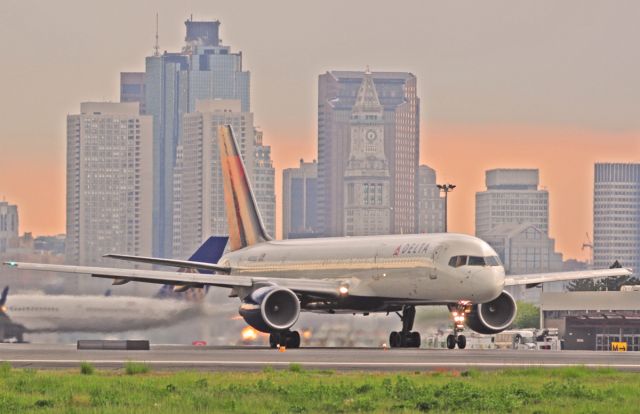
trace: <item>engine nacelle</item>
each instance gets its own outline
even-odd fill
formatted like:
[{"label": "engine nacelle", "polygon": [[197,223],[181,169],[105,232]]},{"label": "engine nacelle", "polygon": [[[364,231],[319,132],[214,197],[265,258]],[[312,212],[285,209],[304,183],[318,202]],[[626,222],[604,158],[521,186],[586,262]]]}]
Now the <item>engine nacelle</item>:
[{"label": "engine nacelle", "polygon": [[495,299],[486,303],[473,305],[471,312],[467,315],[466,320],[467,326],[476,332],[483,334],[496,334],[506,329],[511,325],[517,314],[517,306],[515,300],[508,292],[504,291]]},{"label": "engine nacelle", "polygon": [[240,308],[239,313],[249,325],[258,330],[265,333],[269,333],[283,331],[289,329],[298,319],[300,312],[300,303],[295,293],[288,289],[275,286],[267,286],[256,289],[244,299]]}]

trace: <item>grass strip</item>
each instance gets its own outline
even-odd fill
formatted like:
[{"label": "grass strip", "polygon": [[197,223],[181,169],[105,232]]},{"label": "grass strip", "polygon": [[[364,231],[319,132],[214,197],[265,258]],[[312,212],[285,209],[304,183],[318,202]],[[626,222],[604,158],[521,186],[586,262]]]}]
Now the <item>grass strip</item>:
[{"label": "grass strip", "polygon": [[5,364],[0,365],[0,412],[55,413],[59,412],[142,413],[183,413],[206,412],[259,413],[291,412],[295,413],[408,412],[503,412],[534,413],[608,412],[615,406],[615,413],[638,412],[640,405],[640,375],[608,369],[567,368],[557,369],[515,369],[499,371],[440,371],[405,373],[366,373],[305,370],[295,364],[287,369],[266,369],[261,372],[151,372],[145,364],[131,362],[120,372],[95,370],[88,376],[78,369],[71,371],[37,371],[29,369],[12,369]]}]

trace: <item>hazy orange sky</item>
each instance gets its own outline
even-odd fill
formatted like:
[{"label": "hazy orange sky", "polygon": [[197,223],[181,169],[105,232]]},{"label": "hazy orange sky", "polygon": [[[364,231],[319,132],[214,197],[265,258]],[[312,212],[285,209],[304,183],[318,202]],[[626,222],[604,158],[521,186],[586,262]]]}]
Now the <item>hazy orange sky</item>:
[{"label": "hazy orange sky", "polygon": [[32,0],[4,0],[0,5],[0,90],[4,91],[0,104],[0,197],[19,205],[21,230],[38,234],[63,233],[65,217],[65,115],[78,112],[81,101],[118,101],[119,71],[143,71],[144,57],[152,54],[156,11],[160,16],[160,50],[179,51],[184,39],[184,21],[193,13],[195,20],[220,20],[222,42],[243,53],[244,69],[251,71],[251,106],[266,143],[272,145],[280,210],[281,169],[297,165],[299,158],[316,158],[317,76],[327,70],[360,69],[407,71],[416,74],[421,105],[421,160],[437,169],[439,181],[458,184],[450,199],[450,230],[473,233],[474,193],[484,188],[484,169],[517,167],[540,168],[541,185],[550,191],[550,232],[565,257],[587,258],[580,247],[591,230],[593,163],[597,161],[640,162],[640,49],[636,45],[639,34],[640,1],[603,2],[598,0],[462,1],[407,0],[397,4],[382,0],[322,1],[275,0],[269,2],[188,0],[183,2],[160,0],[89,2],[82,0],[47,2]]}]

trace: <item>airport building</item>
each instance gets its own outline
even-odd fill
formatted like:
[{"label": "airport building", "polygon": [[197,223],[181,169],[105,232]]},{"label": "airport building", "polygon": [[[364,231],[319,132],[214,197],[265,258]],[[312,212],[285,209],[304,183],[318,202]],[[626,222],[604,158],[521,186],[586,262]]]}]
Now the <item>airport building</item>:
[{"label": "airport building", "polygon": [[156,257],[172,257],[173,223],[173,177],[182,119],[183,114],[195,111],[197,100],[212,99],[239,100],[241,112],[250,113],[250,73],[242,68],[242,53],[233,53],[229,46],[222,45],[219,36],[220,21],[197,21],[189,20],[185,22],[186,28],[185,46],[178,52],[157,53],[146,58],[145,81],[145,112],[153,117],[154,151],[154,200],[153,213],[154,245],[153,252]]},{"label": "airport building", "polygon": [[476,236],[483,239],[495,227],[504,223],[531,223],[548,235],[548,191],[538,189],[539,181],[539,174],[537,169],[494,169],[486,171],[486,191],[476,192]]},{"label": "airport building", "polygon": [[440,196],[440,190],[437,186],[436,171],[432,168],[426,165],[419,165],[418,192],[418,233],[437,233],[444,232],[445,228],[444,217],[445,202],[444,198]]},{"label": "airport building", "polygon": [[[381,119],[384,139],[384,151],[389,171],[390,233],[415,233],[417,229],[417,188],[419,145],[419,100],[417,96],[417,80],[413,74],[404,72],[372,72],[371,77],[380,103],[383,108]],[[356,71],[330,71],[319,76],[318,113],[318,198],[319,226],[325,236],[340,236],[345,234],[345,172],[348,164],[351,147],[352,129],[352,112],[366,72]]]},{"label": "airport building", "polygon": [[594,268],[607,268],[616,260],[624,267],[632,268],[637,276],[640,268],[640,164],[604,163],[595,164],[593,219],[594,224],[593,253]]},{"label": "airport building", "polygon": [[19,224],[18,209],[17,205],[12,205],[5,201],[0,201],[0,253],[5,253],[9,248],[17,246],[19,235]]},{"label": "airport building", "polygon": [[626,342],[628,351],[640,351],[640,290],[636,290],[631,286],[628,290],[618,291],[602,291],[566,292],[562,293],[552,292],[543,292],[540,301],[541,328],[558,328],[560,337],[564,339],[564,349],[606,351],[611,350],[611,342]]},{"label": "airport building", "polygon": [[152,117],[139,114],[139,103],[129,103],[82,103],[80,114],[67,116],[67,161],[66,260],[69,264],[90,265],[114,265],[113,261],[101,257],[107,253],[117,253],[147,256],[151,254],[151,240],[152,226],[150,214],[152,203]]},{"label": "airport building", "polygon": [[283,170],[283,238],[287,239],[292,238],[315,237],[319,234],[318,224],[317,201],[317,161],[305,162],[301,158],[299,168],[289,168]]},{"label": "airport building", "polygon": [[270,147],[262,145],[262,133],[254,128],[253,113],[243,112],[241,102],[237,100],[199,100],[196,104],[196,110],[183,116],[181,139],[177,154],[177,159],[174,177],[174,212],[173,241],[175,257],[186,258],[205,240],[212,235],[227,235],[228,230],[218,143],[218,126],[226,124],[231,124],[238,143],[260,209],[268,232],[274,235],[275,219],[274,172],[270,156]]}]

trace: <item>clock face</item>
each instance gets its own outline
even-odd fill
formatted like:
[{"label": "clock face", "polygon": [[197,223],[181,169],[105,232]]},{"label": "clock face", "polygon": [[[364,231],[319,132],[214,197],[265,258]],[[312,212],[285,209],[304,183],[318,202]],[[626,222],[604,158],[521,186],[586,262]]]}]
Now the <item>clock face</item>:
[{"label": "clock face", "polygon": [[375,131],[373,130],[368,130],[366,133],[366,137],[368,141],[372,142],[376,139],[377,135]]}]

